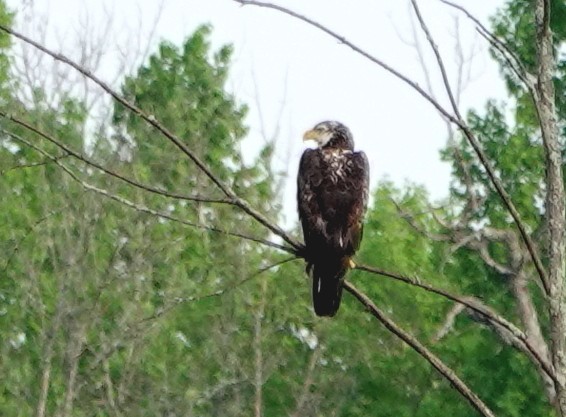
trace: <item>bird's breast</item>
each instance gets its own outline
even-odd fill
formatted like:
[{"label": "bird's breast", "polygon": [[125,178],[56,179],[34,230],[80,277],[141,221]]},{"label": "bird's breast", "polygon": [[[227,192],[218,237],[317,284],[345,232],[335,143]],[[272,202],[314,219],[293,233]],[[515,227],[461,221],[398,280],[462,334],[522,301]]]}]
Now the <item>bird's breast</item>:
[{"label": "bird's breast", "polygon": [[336,184],[337,183],[344,180],[349,174],[352,164],[350,158],[348,157],[351,153],[351,151],[347,150],[334,149],[323,152],[323,156],[328,168],[328,176],[331,181]]}]

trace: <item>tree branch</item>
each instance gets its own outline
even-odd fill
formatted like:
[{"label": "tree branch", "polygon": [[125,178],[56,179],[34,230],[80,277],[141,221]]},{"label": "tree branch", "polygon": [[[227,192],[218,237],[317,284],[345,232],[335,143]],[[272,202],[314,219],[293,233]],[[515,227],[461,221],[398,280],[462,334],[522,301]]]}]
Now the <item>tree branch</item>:
[{"label": "tree branch", "polygon": [[122,97],[107,84],[88,70],[62,54],[56,53],[37,42],[18,32],[4,25],[0,25],[1,30],[29,44],[58,61],[70,66],[103,89],[107,93],[117,102],[142,119],[158,131],[184,153],[232,202],[232,204],[238,207],[273,233],[280,237],[292,247],[296,250],[301,250],[301,245],[293,239],[281,228],[269,220],[262,214],[256,210],[247,202],[236,194],[230,187],[223,183],[197,155],[177,136],[172,133],[153,116],[147,114],[139,108]]},{"label": "tree branch", "polygon": [[[271,269],[292,261],[298,259],[295,255],[273,263],[258,270],[252,274],[233,284],[217,290],[205,294],[186,297],[177,297],[167,305],[158,309],[152,314],[132,323],[125,323],[124,327],[124,331],[122,335],[122,340],[128,340],[136,337],[149,329],[148,323],[150,324],[161,317],[175,309],[177,306],[189,303],[198,302],[206,299],[215,298],[227,293],[237,288],[267,271]],[[114,352],[123,346],[123,341],[117,341],[100,353],[90,368],[92,370],[96,368],[100,362],[107,360]]]},{"label": "tree branch", "polygon": [[459,107],[454,96],[443,61],[437,46],[429,30],[427,25],[422,16],[416,0],[411,0],[411,3],[416,16],[430,46],[435,56],[442,78],[444,86],[453,110],[458,120],[462,120],[459,110]]},{"label": "tree branch", "polygon": [[[71,156],[94,168],[135,187],[149,192],[174,199],[207,203],[234,204],[230,199],[217,199],[199,196],[190,196],[173,193],[144,184],[138,182],[130,178],[126,177],[91,160],[80,153],[75,151],[60,141],[27,122],[15,116],[4,111],[0,110],[0,117],[7,119],[24,128],[34,133],[53,144],[65,152],[67,156]],[[12,135],[12,133],[2,131],[7,134]],[[62,157],[57,157],[57,159],[62,159]]]},{"label": "tree branch", "polygon": [[50,159],[74,180],[87,190],[92,191],[111,199],[138,211],[192,227],[243,239],[262,244],[285,252],[294,253],[294,249],[263,239],[245,235],[237,232],[228,231],[218,228],[195,223],[182,219],[177,218],[166,213],[160,212],[147,207],[141,204],[132,202],[124,197],[111,193],[105,189],[99,188],[84,181],[65,165],[58,161],[56,157],[51,155],[44,150],[36,146],[27,140],[14,133],[6,131],[12,138],[26,145],[40,153],[44,156]]},{"label": "tree branch", "polygon": [[548,293],[548,279],[545,271],[534,244],[513,203],[498,177],[496,176],[495,171],[476,138],[467,125],[461,115],[457,104],[454,98],[442,57],[425,21],[422,17],[416,0],[410,0],[423,30],[436,58],[438,67],[441,73],[444,85],[455,115],[459,123],[460,128],[473,148],[485,169],[495,189],[502,199],[508,210],[514,219],[532,257],[546,292]]},{"label": "tree branch", "polygon": [[435,343],[439,341],[445,337],[452,329],[456,318],[461,312],[465,310],[466,306],[459,303],[455,303],[449,311],[446,316],[444,323],[441,327],[435,334],[431,340]]},{"label": "tree branch", "polygon": [[385,271],[373,267],[362,265],[357,265],[356,269],[377,275],[391,278],[422,289],[428,292],[442,296],[450,300],[464,305],[488,321],[495,323],[504,328],[525,346],[535,360],[535,363],[539,366],[557,383],[556,376],[553,367],[531,343],[527,335],[516,326],[499,315],[492,309],[485,306],[471,297],[466,297],[453,294],[445,290],[436,288],[428,284],[424,283],[419,279],[412,278],[398,274]]},{"label": "tree branch", "polygon": [[506,62],[515,74],[525,85],[529,91],[533,91],[534,84],[532,80],[533,76],[526,70],[518,56],[511,50],[507,44],[500,39],[494,34],[464,7],[450,1],[444,0],[439,0],[444,4],[460,11],[469,19],[476,24],[478,33],[485,39],[502,55]]},{"label": "tree branch", "polygon": [[495,417],[493,413],[471,389],[455,374],[453,370],[446,365],[435,355],[410,334],[405,331],[383,313],[366,295],[362,293],[348,281],[344,281],[344,288],[363,304],[369,312],[391,332],[397,336],[429,362],[442,376],[448,380],[451,384],[470,404],[474,408],[485,417]]},{"label": "tree branch", "polygon": [[204,299],[216,297],[223,295],[233,290],[254,279],[260,275],[272,269],[289,262],[299,259],[297,256],[291,256],[261,268],[252,274],[233,284],[210,293],[198,296],[182,297],[175,298],[173,302],[168,305],[161,308],[155,313],[139,321],[138,324],[154,320],[169,312],[179,305],[191,302],[196,302]]},{"label": "tree branch", "polygon": [[[50,160],[46,160],[38,162],[24,164],[20,164],[9,167],[8,168],[4,170],[0,170],[0,176],[2,176],[11,171],[22,169],[34,168],[37,167],[44,166],[53,162]],[[70,155],[66,154],[64,154],[59,156],[55,156],[55,158],[59,160],[67,158]]]}]

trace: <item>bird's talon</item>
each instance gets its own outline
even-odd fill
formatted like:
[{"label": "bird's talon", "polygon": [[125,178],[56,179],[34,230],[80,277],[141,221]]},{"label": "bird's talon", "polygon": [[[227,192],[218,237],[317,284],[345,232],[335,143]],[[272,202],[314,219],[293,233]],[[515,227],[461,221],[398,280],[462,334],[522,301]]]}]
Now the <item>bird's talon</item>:
[{"label": "bird's talon", "polygon": [[352,259],[349,259],[349,265],[350,269],[355,269],[357,265],[355,263]]}]

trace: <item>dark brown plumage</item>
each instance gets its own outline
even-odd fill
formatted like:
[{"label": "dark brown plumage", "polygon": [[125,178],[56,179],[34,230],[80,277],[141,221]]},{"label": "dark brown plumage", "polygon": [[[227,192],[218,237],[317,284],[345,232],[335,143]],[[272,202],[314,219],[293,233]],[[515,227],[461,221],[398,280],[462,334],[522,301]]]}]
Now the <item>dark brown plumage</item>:
[{"label": "dark brown plumage", "polygon": [[363,226],[363,217],[367,208],[369,181],[369,167],[366,155],[362,152],[354,152],[354,144],[352,135],[348,128],[338,122],[326,121],[318,124],[304,135],[304,140],[314,140],[319,144],[318,149],[306,149],[301,158],[298,176],[298,207],[306,248],[307,272],[312,279],[312,294],[315,313],[320,316],[334,316],[340,305],[344,275],[352,264],[351,258],[358,249],[362,238]]}]

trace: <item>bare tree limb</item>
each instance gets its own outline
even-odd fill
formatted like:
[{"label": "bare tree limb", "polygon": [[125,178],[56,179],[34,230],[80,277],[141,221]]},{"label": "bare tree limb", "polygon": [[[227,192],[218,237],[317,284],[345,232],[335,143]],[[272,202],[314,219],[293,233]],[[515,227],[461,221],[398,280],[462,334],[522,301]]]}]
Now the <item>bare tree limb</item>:
[{"label": "bare tree limb", "polygon": [[[524,255],[518,237],[513,230],[502,230],[486,227],[476,232],[457,228],[444,227],[449,231],[447,235],[430,233],[420,226],[410,214],[403,213],[402,208],[396,205],[402,217],[406,219],[412,227],[425,236],[438,241],[454,241],[457,248],[464,246],[476,251],[485,263],[499,273],[509,278],[517,306],[520,319],[526,330],[523,338],[517,338],[508,329],[492,319],[459,303],[455,304],[446,317],[444,325],[439,329],[432,341],[439,341],[452,327],[456,316],[465,309],[474,320],[487,324],[505,343],[515,347],[527,355],[534,363],[542,379],[547,396],[552,404],[556,396],[555,382],[557,383],[556,376],[552,377],[546,370],[551,367],[548,347],[543,335],[538,318],[538,314],[528,288],[528,280],[524,271]],[[495,260],[488,249],[489,242],[500,242],[506,244],[510,259],[504,264]],[[460,297],[470,301],[472,305],[480,306],[483,312],[497,313],[477,300],[470,297]],[[537,351],[538,355],[532,353]],[[539,359],[544,360],[544,364]]]},{"label": "bare tree limb", "polygon": [[231,201],[232,199],[232,204],[238,207],[269,230],[284,240],[296,250],[301,250],[301,245],[293,239],[282,229],[256,210],[247,202],[235,194],[233,190],[221,181],[210,169],[190,148],[185,145],[184,141],[171,132],[152,115],[148,115],[139,108],[122,97],[107,84],[103,81],[94,75],[88,70],[63,55],[54,52],[39,43],[20,33],[15,31],[5,25],[0,25],[1,30],[29,44],[53,58],[70,66],[87,78],[91,80],[105,91],[117,102],[142,119],[158,131],[184,153]]},{"label": "bare tree limb", "polygon": [[36,146],[29,141],[11,132],[5,132],[13,138],[35,150],[51,160],[56,164],[74,180],[80,184],[83,188],[97,193],[138,211],[156,216],[164,219],[183,224],[187,226],[223,234],[259,243],[285,252],[294,253],[293,249],[267,240],[246,235],[236,232],[228,231],[215,227],[195,223],[182,219],[177,218],[166,213],[160,212],[145,206],[141,204],[132,202],[121,196],[111,193],[105,189],[100,188],[86,182],[79,177],[70,169],[44,150]]},{"label": "bare tree limb", "polygon": [[439,289],[423,282],[420,279],[412,278],[398,274],[385,271],[373,267],[362,265],[357,265],[356,269],[378,275],[394,279],[444,297],[453,301],[464,305],[474,311],[486,320],[495,323],[504,328],[515,338],[521,342],[535,359],[536,364],[541,366],[548,375],[551,378],[557,382],[555,373],[553,367],[531,343],[527,335],[512,323],[495,313],[493,309],[487,307],[471,297],[465,297],[453,294],[445,290]]},{"label": "bare tree limb", "polygon": [[[53,162],[50,160],[45,160],[40,162],[21,164],[15,165],[3,170],[0,170],[0,176],[4,175],[9,172],[15,170],[33,168],[43,166]],[[64,154],[59,156],[55,156],[56,159],[59,160],[67,158],[69,156],[68,154]]]},{"label": "bare tree limb", "polygon": [[2,272],[5,273],[10,265],[14,256],[18,251],[23,241],[27,238],[41,226],[44,222],[48,220],[52,217],[66,210],[70,206],[66,205],[57,210],[51,211],[31,225],[27,229],[25,233],[21,238],[11,245],[12,248],[10,253],[7,257],[5,264],[2,269]]},{"label": "bare tree limb", "polygon": [[[140,183],[132,179],[122,175],[117,172],[107,168],[93,161],[82,154],[74,150],[52,136],[44,132],[33,125],[15,116],[4,111],[0,110],[0,117],[7,119],[24,128],[34,133],[55,145],[65,152],[67,157],[69,155],[83,162],[88,165],[101,171],[110,176],[118,179],[137,188],[156,194],[174,199],[197,202],[227,204],[232,204],[232,200],[226,199],[219,199],[201,196],[191,196],[183,195],[156,188],[149,185]],[[58,160],[63,157],[57,157]]]},{"label": "bare tree limb", "polygon": [[446,316],[444,323],[441,327],[435,334],[431,340],[435,343],[439,341],[445,337],[452,329],[456,318],[466,307],[465,305],[459,303],[455,303],[449,311]]},{"label": "bare tree limb", "polygon": [[172,303],[167,306],[160,308],[156,313],[141,320],[140,323],[151,321],[169,312],[177,306],[186,303],[199,301],[205,299],[219,296],[229,292],[256,278],[260,275],[272,269],[289,262],[299,259],[297,256],[291,256],[261,268],[252,274],[233,284],[207,294],[198,296],[182,297],[176,298]]},{"label": "bare tree limb", "polygon": [[480,20],[470,13],[467,9],[462,6],[447,0],[440,0],[442,3],[460,11],[469,19],[476,24],[478,33],[485,39],[502,55],[506,62],[518,78],[524,83],[528,90],[532,92],[534,85],[532,79],[534,76],[527,71],[518,56],[511,49],[507,44],[500,39],[482,24]]},{"label": "bare tree limb", "polygon": [[436,58],[438,67],[441,73],[444,85],[460,128],[475,151],[486,171],[494,187],[502,199],[511,215],[514,219],[532,257],[541,280],[547,294],[548,294],[548,278],[537,252],[534,244],[521,219],[519,214],[495,172],[491,164],[473,133],[466,124],[460,113],[458,105],[455,100],[443,61],[437,46],[421,14],[416,0],[411,0],[414,9],[418,19]]},{"label": "bare tree limb", "polygon": [[443,60],[436,44],[429,30],[427,25],[422,16],[416,0],[411,0],[411,2],[413,9],[421,27],[434,54],[442,77],[443,83],[454,113],[458,120],[463,120],[459,111],[459,107],[454,96],[452,89],[444,64]]},{"label": "bare tree limb", "polygon": [[[465,163],[460,150],[456,143],[454,127],[450,120],[443,117],[442,118],[445,123],[448,137],[447,144],[448,148],[453,152],[455,161],[462,171],[464,177],[463,182],[466,188],[466,193],[468,201],[463,213],[462,218],[477,211],[480,203],[477,193],[472,185],[471,172],[470,174],[469,164]],[[464,69],[466,61],[460,39],[458,19],[455,19],[455,48],[457,59],[457,87],[454,95],[457,106],[459,105],[462,93],[470,79],[471,64],[469,67],[467,76],[464,78]],[[415,13],[410,13],[411,19],[411,26],[413,41],[411,44],[416,49],[418,60],[424,75],[426,88],[430,96],[437,100],[432,84],[430,72],[426,62],[419,37],[416,32],[416,28],[414,18]],[[443,224],[436,215],[435,219],[439,224]]]},{"label": "bare tree limb", "polygon": [[[145,334],[153,323],[159,318],[172,311],[177,307],[184,304],[202,301],[206,299],[215,298],[232,291],[269,270],[300,258],[292,256],[273,263],[260,269],[239,281],[231,285],[225,287],[205,294],[186,297],[177,297],[165,306],[160,308],[154,313],[145,317],[140,320],[133,323],[127,323],[124,325],[125,329],[122,339],[135,338],[141,334]],[[96,368],[100,362],[107,360],[115,351],[123,346],[124,342],[117,342],[109,346],[95,359],[94,363],[89,366],[91,370]],[[81,356],[85,351],[84,349]]]},{"label": "bare tree limb", "polygon": [[393,321],[384,314],[366,295],[361,292],[349,282],[345,280],[344,288],[363,304],[369,312],[391,332],[397,336],[429,362],[442,376],[448,380],[451,384],[470,404],[474,408],[485,417],[496,417],[493,413],[471,389],[447,366],[435,355],[423,345],[414,337],[401,328]]}]

